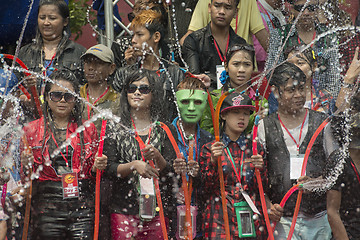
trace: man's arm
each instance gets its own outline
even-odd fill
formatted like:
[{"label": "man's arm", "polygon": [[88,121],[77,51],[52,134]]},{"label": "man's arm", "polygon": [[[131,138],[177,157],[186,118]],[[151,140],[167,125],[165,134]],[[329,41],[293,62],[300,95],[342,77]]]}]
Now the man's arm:
[{"label": "man's arm", "polygon": [[192,30],[188,30],[186,34],[179,40],[180,45],[183,46],[185,40],[187,36],[191,34],[193,31]]},{"label": "man's arm", "polygon": [[199,74],[201,73],[200,62],[200,56],[198,46],[198,40],[196,39],[191,35],[189,35],[185,40],[183,45],[183,49],[184,57],[186,62],[189,66],[189,71],[194,74]]}]

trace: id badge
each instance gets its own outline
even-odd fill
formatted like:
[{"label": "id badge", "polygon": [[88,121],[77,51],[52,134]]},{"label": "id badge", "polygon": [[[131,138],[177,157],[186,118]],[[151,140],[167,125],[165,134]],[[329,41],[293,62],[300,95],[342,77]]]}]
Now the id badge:
[{"label": "id badge", "polygon": [[72,172],[73,173],[66,173],[61,175],[62,181],[63,197],[64,199],[71,198],[78,198],[79,196],[78,178],[76,173]]},{"label": "id badge", "polygon": [[298,179],[301,175],[301,170],[304,158],[304,154],[300,154],[298,155],[290,155],[290,178],[291,180]]},{"label": "id badge", "polygon": [[225,66],[223,65],[216,65],[216,71],[217,85],[217,89],[219,89],[223,86],[220,81],[220,77],[222,72],[225,70]]},{"label": "id badge", "polygon": [[[178,222],[177,233],[177,239],[188,239],[188,237],[186,225],[186,206],[184,205],[180,205],[178,206],[177,207],[177,215],[178,219],[177,224]],[[190,211],[192,226],[192,235],[194,239],[196,235],[196,224],[197,210],[196,206],[190,206]]]},{"label": "id badge", "polygon": [[152,177],[151,179],[147,178],[143,178],[140,176],[140,192],[139,211],[139,215],[142,220],[148,221],[154,218],[155,216],[155,210],[156,198],[154,188],[154,183]]},{"label": "id badge", "polygon": [[241,238],[252,238],[256,237],[256,233],[254,223],[253,217],[253,213],[251,209],[246,201],[241,201],[243,202],[234,203],[235,210],[237,219],[239,236]]}]

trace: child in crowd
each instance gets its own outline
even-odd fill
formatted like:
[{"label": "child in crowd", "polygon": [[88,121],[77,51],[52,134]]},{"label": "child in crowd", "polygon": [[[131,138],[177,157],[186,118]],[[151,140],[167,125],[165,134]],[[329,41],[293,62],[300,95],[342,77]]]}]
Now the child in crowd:
[{"label": "child in crowd", "polygon": [[[250,80],[255,68],[255,51],[252,45],[245,44],[236,44],[229,49],[226,56],[225,69],[222,73],[220,79],[222,86],[220,89],[213,90],[211,93],[212,101],[215,110],[218,101],[222,94],[232,88],[235,88],[235,91],[239,93],[244,92],[251,98],[249,99],[255,100],[255,96],[256,92],[254,90],[250,85],[251,84]],[[212,122],[210,106],[205,110],[201,120],[201,128],[210,132],[210,133],[214,133],[213,122]],[[255,116],[251,116],[249,126],[247,132],[251,131],[253,125],[254,117]],[[262,107],[267,102],[265,98],[262,102]]]},{"label": "child in crowd", "polygon": [[[263,179],[266,180],[266,166],[263,158],[264,152],[261,145],[258,144],[259,155],[252,155],[252,141],[247,135],[245,131],[249,123],[250,116],[255,109],[250,98],[245,94],[241,95],[237,92],[233,92],[226,97],[221,107],[221,122],[222,138],[220,142],[213,141],[203,146],[200,157],[200,169],[201,175],[204,185],[204,192],[203,196],[206,200],[203,213],[204,219],[203,229],[205,239],[225,239],[225,224],[223,218],[223,214],[220,191],[220,182],[218,172],[218,158],[221,158],[222,167],[224,175],[224,181],[230,232],[231,239],[243,239],[242,233],[249,229],[239,229],[239,226],[252,226],[252,239],[266,239],[266,230],[265,224],[262,218],[253,216],[252,211],[257,211],[255,207],[260,208],[257,181],[254,172],[254,167],[260,169]],[[237,218],[236,209],[237,206],[245,206],[248,210],[249,218],[248,220]],[[251,200],[247,197],[244,195],[251,196]],[[254,225],[256,229],[255,234]]]},{"label": "child in crowd", "polygon": [[[197,207],[196,226],[192,226],[193,231],[196,231],[196,237],[202,237],[202,214],[203,210],[202,197],[202,183],[201,178],[198,174],[199,166],[199,157],[202,146],[213,140],[213,136],[206,131],[200,128],[199,121],[207,104],[207,95],[206,88],[202,81],[192,75],[188,74],[182,82],[178,85],[176,94],[177,102],[179,107],[181,118],[178,117],[173,120],[172,124],[175,129],[173,135],[176,136],[177,143],[182,154],[183,158],[176,158],[173,164],[174,169],[177,174],[186,174],[188,180],[192,181],[194,191],[192,195],[192,205]],[[180,187],[177,201],[180,205],[184,205],[184,195],[182,190]],[[193,149],[193,155],[189,160],[189,150],[191,144]],[[180,223],[178,221],[178,226],[177,231],[179,232]],[[185,207],[183,206],[179,206],[178,208]]]}]

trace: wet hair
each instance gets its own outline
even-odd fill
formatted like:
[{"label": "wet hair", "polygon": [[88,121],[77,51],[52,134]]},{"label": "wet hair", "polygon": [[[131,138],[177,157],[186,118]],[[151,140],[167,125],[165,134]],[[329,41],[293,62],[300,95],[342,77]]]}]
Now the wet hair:
[{"label": "wet hair", "polygon": [[[296,55],[300,58],[301,58],[307,62],[312,69],[315,65],[317,61],[316,55],[313,49],[311,48],[307,48],[305,49],[306,46],[304,45],[295,45],[289,47],[284,51],[284,55],[286,59],[287,59],[290,54],[291,53]],[[298,55],[300,54],[303,54],[303,56]]]},{"label": "wet hair", "polygon": [[296,80],[300,83],[302,82],[305,83],[306,81],[306,76],[301,69],[296,66],[295,64],[287,62],[284,63],[275,68],[272,78],[270,80],[270,84],[274,86],[279,89],[282,86],[286,85],[289,79]]},{"label": "wet hair", "polygon": [[255,50],[253,46],[246,43],[244,44],[236,44],[232,46],[231,47],[228,51],[226,55],[226,64],[227,66],[234,54],[240,51],[242,51],[246,52],[250,55],[253,66],[253,69],[255,69]]},{"label": "wet hair", "polygon": [[354,96],[351,99],[350,104],[350,108],[354,111],[359,112],[360,110],[360,93],[359,89],[358,89]]},{"label": "wet hair", "polygon": [[131,117],[130,113],[131,107],[128,101],[127,92],[129,85],[144,78],[148,80],[150,87],[152,96],[151,101],[150,111],[151,117],[151,121],[159,120],[160,121],[165,121],[164,109],[165,111],[164,105],[164,101],[163,101],[165,93],[156,73],[146,69],[141,69],[130,72],[125,79],[125,84],[122,90],[120,98],[121,105],[120,106],[120,114],[121,120],[123,124],[129,127],[131,126]]},{"label": "wet hair", "polygon": [[160,39],[159,44],[159,48],[161,48],[165,46],[165,40],[166,30],[165,26],[163,22],[163,18],[161,13],[157,11],[153,10],[144,10],[138,15],[137,15],[131,23],[132,24],[131,26],[133,29],[137,27],[144,26],[150,33],[151,37],[154,33],[159,32],[161,36]]},{"label": "wet hair", "polygon": [[[70,83],[72,85],[75,94],[79,94],[79,85],[78,80],[74,73],[67,69],[60,69],[55,71],[48,77],[56,83],[60,83],[58,82],[63,81]],[[48,123],[52,120],[49,118],[52,114],[51,110],[48,104],[49,99],[48,95],[50,91],[54,84],[53,82],[47,81],[45,85],[44,93],[45,99],[43,106],[44,120],[44,127],[45,131],[44,134],[43,149],[45,142],[46,132],[48,129]],[[72,121],[76,123],[78,127],[83,124],[82,119],[82,115],[83,108],[79,100],[76,100],[73,110],[71,112]],[[80,135],[81,150],[81,154],[83,157],[84,136],[83,132],[81,132]]]},{"label": "wet hair", "polygon": [[[58,49],[61,49],[66,41],[70,37],[71,33],[70,28],[70,13],[69,8],[67,4],[64,0],[40,0],[37,15],[38,16],[41,7],[47,5],[52,5],[56,6],[60,15],[64,20],[68,18],[68,25],[64,27],[63,32],[63,36],[58,46]],[[43,43],[41,34],[38,27],[37,28],[35,42],[37,43],[38,47],[42,47],[42,43]]]},{"label": "wet hair", "polygon": [[[240,1],[241,0],[230,0],[230,1],[234,2],[236,7],[237,7]],[[213,1],[215,0],[211,0],[211,4]]]},{"label": "wet hair", "polygon": [[177,90],[181,90],[185,89],[194,90],[202,89],[202,90],[206,91],[206,87],[203,82],[191,74],[187,74],[183,80],[178,84],[177,89]]}]

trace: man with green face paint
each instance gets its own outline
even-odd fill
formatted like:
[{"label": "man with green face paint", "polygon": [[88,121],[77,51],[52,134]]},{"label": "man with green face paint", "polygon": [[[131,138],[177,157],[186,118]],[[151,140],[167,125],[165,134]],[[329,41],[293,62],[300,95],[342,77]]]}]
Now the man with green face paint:
[{"label": "man with green face paint", "polygon": [[[207,94],[205,85],[200,80],[189,74],[188,74],[182,82],[178,85],[176,94],[177,102],[181,116],[174,119],[172,123],[173,127],[172,130],[174,136],[177,136],[177,143],[182,154],[183,158],[178,158],[174,160],[173,166],[176,174],[180,174],[185,173],[188,181],[190,177],[193,178],[193,192],[191,202],[193,208],[197,207],[197,212],[199,213],[196,218],[196,226],[192,227],[194,232],[196,229],[196,236],[197,238],[202,236],[201,228],[202,224],[202,208],[201,204],[202,188],[201,178],[198,177],[199,165],[199,156],[201,148],[203,145],[213,140],[213,136],[205,130],[200,129],[199,125],[199,121],[207,104]],[[180,187],[177,195],[177,199],[180,204],[179,209],[184,203],[184,195]],[[189,158],[189,145],[193,147],[193,156]],[[178,185],[181,186],[181,181]]]}]

